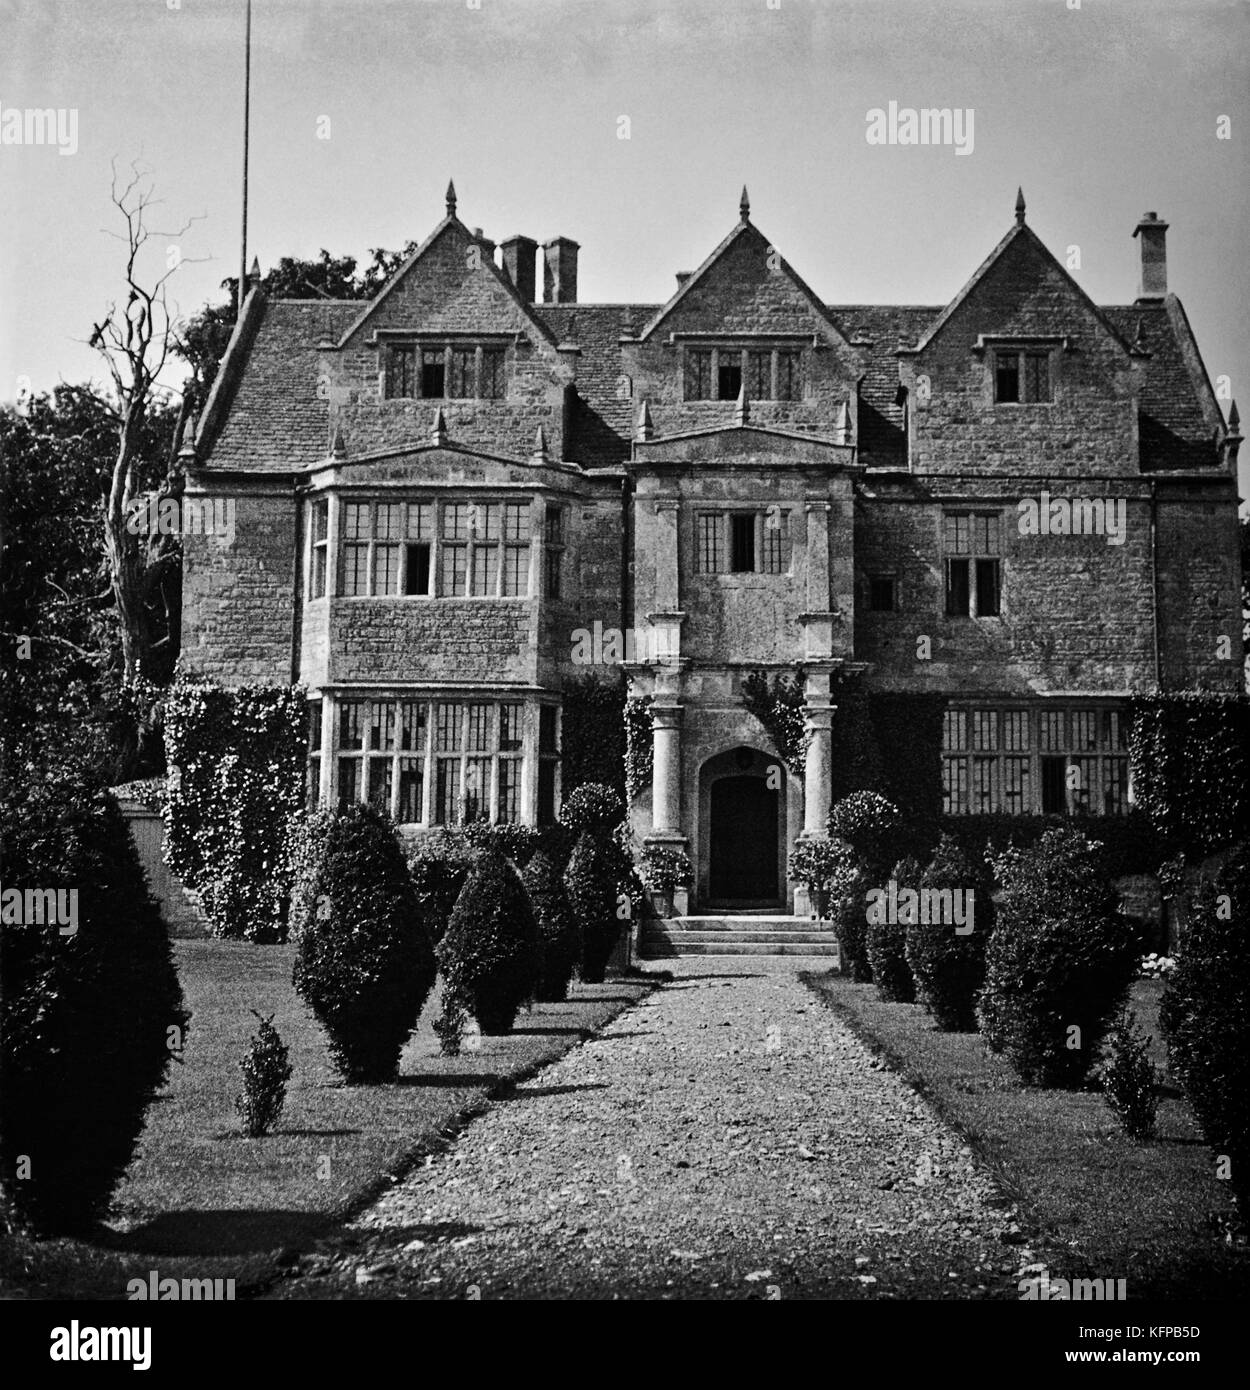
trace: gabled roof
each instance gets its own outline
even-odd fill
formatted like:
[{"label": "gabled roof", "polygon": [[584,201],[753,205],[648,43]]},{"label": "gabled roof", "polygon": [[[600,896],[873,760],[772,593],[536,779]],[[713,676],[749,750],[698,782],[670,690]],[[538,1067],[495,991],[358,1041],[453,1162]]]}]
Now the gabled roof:
[{"label": "gabled roof", "polygon": [[837,323],[832,319],[823,303],[784,258],[779,256],[774,247],[749,220],[749,211],[744,211],[742,219],[640,331],[639,338],[645,340],[651,337],[685,302],[697,292],[739,241],[750,238],[760,243],[764,249],[778,255],[778,270],[770,273],[784,273],[799,293],[807,302],[814,317],[823,322],[833,336],[845,343],[845,338]]},{"label": "gabled roof", "polygon": [[[364,307],[342,334],[336,346],[343,349],[383,307],[391,296],[401,287],[412,270],[444,236],[458,233],[467,245],[480,241],[460,220],[452,210],[447,214],[430,235],[394,273],[374,299],[366,302]],[[533,313],[533,306],[522,299],[512,282],[495,264],[489,255],[482,254],[481,270],[489,273],[540,334],[555,347],[556,341],[549,328]]]},{"label": "gabled roof", "polygon": [[1074,279],[1058,259],[1023,220],[1023,209],[1021,205],[1017,222],[998,243],[951,302],[929,327],[923,339],[913,350],[917,354],[921,353],[933,342],[1004,254],[1018,242],[1022,241],[1056,268],[1073,293],[1087,308],[1113,339],[1130,355],[1133,351],[1131,343],[1125,339],[1112,322]]}]

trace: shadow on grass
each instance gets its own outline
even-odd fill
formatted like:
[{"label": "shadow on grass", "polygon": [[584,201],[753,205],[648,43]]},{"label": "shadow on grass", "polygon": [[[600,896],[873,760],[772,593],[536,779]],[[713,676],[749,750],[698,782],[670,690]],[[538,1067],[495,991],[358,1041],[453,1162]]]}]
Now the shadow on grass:
[{"label": "shadow on grass", "polygon": [[214,1257],[247,1255],[306,1245],[325,1232],[333,1223],[323,1214],[286,1210],[180,1210],[163,1213],[125,1233],[110,1232],[100,1242],[119,1253],[138,1253],[175,1257],[211,1253]]},{"label": "shadow on grass", "polygon": [[403,1087],[447,1088],[451,1089],[462,1088],[476,1089],[500,1085],[508,1078],[504,1075],[492,1072],[467,1071],[459,1073],[424,1073],[402,1076],[392,1084]]},{"label": "shadow on grass", "polygon": [[584,1083],[580,1084],[559,1085],[540,1087],[525,1086],[521,1089],[510,1090],[506,1095],[499,1097],[500,1103],[523,1101],[538,1097],[549,1096],[610,1088],[608,1083]]}]

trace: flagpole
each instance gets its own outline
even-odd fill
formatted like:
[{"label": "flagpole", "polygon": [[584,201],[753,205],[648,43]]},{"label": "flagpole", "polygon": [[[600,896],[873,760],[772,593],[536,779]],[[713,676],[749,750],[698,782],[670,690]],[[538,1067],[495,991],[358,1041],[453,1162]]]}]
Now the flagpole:
[{"label": "flagpole", "polygon": [[242,216],[240,266],[237,302],[238,313],[241,317],[247,284],[247,228],[248,206],[248,154],[250,119],[250,53],[251,31],[251,0],[246,0],[245,39],[245,75],[243,121]]}]

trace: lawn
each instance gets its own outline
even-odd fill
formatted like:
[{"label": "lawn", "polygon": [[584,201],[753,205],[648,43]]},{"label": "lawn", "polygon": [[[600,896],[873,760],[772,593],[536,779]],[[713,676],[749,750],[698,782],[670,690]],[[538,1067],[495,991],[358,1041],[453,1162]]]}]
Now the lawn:
[{"label": "lawn", "polygon": [[[479,1049],[451,1059],[440,1055],[432,1024],[440,1009],[436,990],[403,1053],[398,1084],[370,1087],[343,1086],[329,1063],[322,1033],[291,987],[292,948],[208,940],[181,940],[173,943],[183,989],[193,1016],[182,1065],[174,1065],[168,1087],[152,1106],[139,1148],[98,1240],[6,1241],[0,1244],[0,1296],[124,1299],[127,1280],[155,1268],[161,1277],[235,1278],[238,1291],[264,1282],[325,1230],[364,1204],[490,1098],[557,1057],[649,992],[652,985],[637,977],[573,988],[569,1002],[523,1010],[511,1036],[481,1039]],[[256,1024],[251,1009],[269,1015],[289,1048],[294,1072],[277,1132],[258,1140],[243,1136],[233,1105],[240,1086],[239,1064]]]},{"label": "lawn", "polygon": [[[807,985],[867,1043],[924,1095],[934,1109],[963,1133],[1017,1204],[1037,1261],[1045,1260],[1053,1277],[1124,1277],[1129,1297],[1242,1298],[1250,1287],[1250,1251],[1226,1245],[1208,1222],[1210,1212],[1230,1213],[1228,1194],[1214,1176],[1214,1162],[1183,1099],[1169,1080],[1162,1089],[1157,1137],[1146,1143],[1126,1136],[1099,1091],[1072,1092],[1023,1088],[1006,1062],[986,1052],[979,1035],[938,1033],[930,1016],[918,1006],[880,1002],[872,985],[857,985],[833,973],[805,975]],[[1139,1024],[1154,1036],[1153,1055],[1160,1067],[1167,1063],[1157,1024],[1161,982],[1139,981],[1131,999]]]}]

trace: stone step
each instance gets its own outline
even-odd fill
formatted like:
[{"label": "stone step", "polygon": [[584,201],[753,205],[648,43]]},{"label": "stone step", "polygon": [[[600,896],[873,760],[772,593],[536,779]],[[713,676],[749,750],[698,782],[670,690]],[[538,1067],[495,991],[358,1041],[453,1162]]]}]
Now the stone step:
[{"label": "stone step", "polygon": [[742,940],[734,936],[722,936],[709,941],[689,941],[679,936],[665,941],[644,941],[641,954],[644,959],[659,959],[690,955],[723,956],[805,956],[838,957],[838,945],[822,942],[790,942]]},{"label": "stone step", "polygon": [[764,932],[806,930],[832,930],[827,922],[819,922],[809,917],[754,915],[726,915],[688,916],[665,919],[656,924],[668,929],[679,930],[749,932]]},{"label": "stone step", "polygon": [[810,942],[814,944],[837,944],[837,934],[830,931],[802,930],[769,932],[747,931],[708,931],[684,929],[677,931],[666,931],[661,928],[649,928],[643,939],[679,943],[693,942],[712,943],[793,943]]}]

